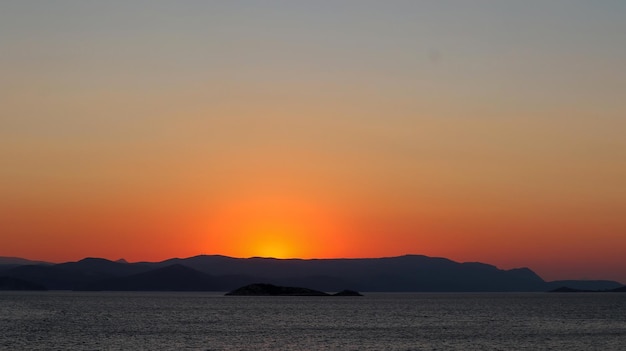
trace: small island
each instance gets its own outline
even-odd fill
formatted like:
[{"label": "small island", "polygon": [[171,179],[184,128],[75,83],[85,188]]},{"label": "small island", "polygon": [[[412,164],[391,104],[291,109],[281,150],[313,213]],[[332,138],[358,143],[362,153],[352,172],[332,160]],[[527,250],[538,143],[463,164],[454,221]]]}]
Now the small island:
[{"label": "small island", "polygon": [[335,294],[328,294],[328,293],[311,289],[299,287],[291,287],[279,286],[271,284],[261,283],[257,283],[244,286],[229,292],[224,295],[229,296],[364,296],[357,292],[350,290],[344,290]]},{"label": "small island", "polygon": [[612,289],[598,290],[592,290],[576,289],[564,286],[549,291],[547,292],[554,293],[579,293],[586,292],[590,293],[609,292],[626,292],[626,286],[624,286]]},{"label": "small island", "polygon": [[363,295],[356,291],[352,290],[343,290],[341,291],[331,295],[332,296],[363,296]]}]

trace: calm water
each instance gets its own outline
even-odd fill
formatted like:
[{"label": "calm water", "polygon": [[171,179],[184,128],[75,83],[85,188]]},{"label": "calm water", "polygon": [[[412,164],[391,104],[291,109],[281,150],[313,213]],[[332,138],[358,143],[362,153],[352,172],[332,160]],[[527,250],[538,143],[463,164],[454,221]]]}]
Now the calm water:
[{"label": "calm water", "polygon": [[5,350],[403,350],[626,350],[626,294],[369,294],[364,298],[344,297],[227,297],[212,293],[148,293],[0,292],[0,349]]}]

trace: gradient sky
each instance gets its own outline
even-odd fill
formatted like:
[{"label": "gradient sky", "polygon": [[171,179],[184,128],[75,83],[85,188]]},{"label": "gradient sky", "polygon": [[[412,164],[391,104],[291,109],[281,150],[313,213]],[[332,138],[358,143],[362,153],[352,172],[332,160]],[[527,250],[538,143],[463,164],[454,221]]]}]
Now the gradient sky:
[{"label": "gradient sky", "polygon": [[626,279],[626,1],[479,1],[42,1],[8,0],[0,3],[0,254],[59,262],[93,256],[134,261],[209,254],[317,258],[394,256],[411,253],[490,263],[502,268],[528,266],[546,279]]}]

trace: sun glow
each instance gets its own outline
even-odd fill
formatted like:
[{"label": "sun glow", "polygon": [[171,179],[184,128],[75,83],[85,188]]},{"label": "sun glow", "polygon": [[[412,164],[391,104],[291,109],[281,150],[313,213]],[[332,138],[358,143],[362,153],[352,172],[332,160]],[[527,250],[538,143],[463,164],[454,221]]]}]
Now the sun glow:
[{"label": "sun glow", "polygon": [[308,236],[306,232],[306,228],[298,226],[283,219],[281,222],[265,223],[251,223],[247,230],[244,230],[244,235],[248,238],[248,242],[242,246],[251,252],[250,256],[255,256],[279,258],[290,258],[297,257],[303,252],[302,239]]},{"label": "sun glow", "polygon": [[340,249],[339,229],[336,223],[326,211],[319,210],[323,206],[315,206],[308,202],[272,197],[274,198],[258,198],[246,201],[239,201],[223,207],[211,217],[211,241],[206,246],[221,247],[221,253],[237,257],[252,257],[297,258],[332,255],[335,250]]}]

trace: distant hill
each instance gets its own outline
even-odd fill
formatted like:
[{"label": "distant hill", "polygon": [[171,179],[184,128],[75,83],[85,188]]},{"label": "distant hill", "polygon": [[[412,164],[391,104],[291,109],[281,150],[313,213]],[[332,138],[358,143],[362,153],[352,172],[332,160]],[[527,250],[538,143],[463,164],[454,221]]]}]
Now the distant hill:
[{"label": "distant hill", "polygon": [[68,270],[56,265],[52,266],[26,265],[13,268],[2,273],[2,275],[25,280],[35,282],[44,286],[50,290],[72,290],[81,285],[87,282],[97,281],[111,276],[104,273],[74,270]]},{"label": "distant hill", "polygon": [[604,290],[622,287],[620,283],[612,281],[568,281],[546,282],[528,268],[503,270],[491,265],[477,262],[461,263],[447,259],[416,255],[382,258],[358,259],[309,259],[235,258],[223,256],[207,256],[203,255],[187,258],[174,258],[159,262],[141,262],[137,263],[117,262],[99,258],[87,258],[79,261],[50,265],[21,265],[0,271],[0,275],[21,279],[43,285],[49,289],[74,290],[153,290],[176,291],[229,291],[244,285],[262,282],[282,286],[304,286],[327,292],[348,289],[357,291],[422,292],[463,292],[548,291],[562,286],[587,290]]},{"label": "distant hill", "polygon": [[44,286],[17,278],[9,277],[0,277],[0,290],[46,290]]},{"label": "distant hill", "polygon": [[23,265],[46,264],[48,265],[52,263],[42,261],[38,261],[21,258],[15,257],[6,257],[0,256],[0,265]]},{"label": "distant hill", "polygon": [[595,290],[608,290],[617,288],[623,285],[619,283],[614,281],[602,280],[562,280],[558,281],[552,281],[547,283],[548,289],[546,290],[552,290],[556,289],[560,287],[566,287],[571,289],[592,291]]},{"label": "distant hill", "polygon": [[582,292],[591,293],[599,293],[626,292],[626,286],[621,286],[616,288],[610,289],[592,290],[578,289],[565,286],[562,286],[555,289],[549,291],[549,292],[558,293],[578,293]]},{"label": "distant hill", "polygon": [[182,264],[212,275],[243,274],[248,276],[261,277],[262,281],[280,285],[293,286],[312,286],[325,291],[337,291],[346,287],[361,291],[540,291],[545,282],[529,269],[520,269],[505,271],[490,265],[479,263],[459,263],[446,259],[415,255],[407,255],[398,257],[365,259],[313,259],[309,260],[293,259],[254,258],[242,259],[220,256],[197,256],[185,259],[172,259],[152,264],[158,266],[176,263]]},{"label": "distant hill", "polygon": [[156,265],[179,263],[213,275],[234,274],[262,277],[264,282],[289,286],[309,286],[326,291],[337,291],[347,288],[360,291],[541,291],[545,282],[530,269],[501,270],[491,265],[480,263],[459,263],[446,259],[415,255],[408,255],[399,257],[364,259],[314,259],[310,260],[258,258],[240,259],[221,256],[198,256],[185,259],[174,259],[161,262]]},{"label": "distant hill", "polygon": [[70,271],[82,272],[94,275],[101,274],[113,276],[123,276],[145,272],[154,269],[151,266],[139,264],[134,264],[130,265],[126,263],[116,262],[100,258],[85,258],[76,262],[70,262],[58,264],[54,267]]},{"label": "distant hill", "polygon": [[2,273],[7,270],[21,266],[28,265],[52,265],[52,263],[42,261],[38,261],[30,260],[22,258],[14,257],[0,257],[0,275],[4,275]]},{"label": "distant hill", "polygon": [[179,264],[175,264],[169,266],[123,277],[111,278],[96,282],[86,284],[78,288],[80,290],[97,290],[120,291],[215,291],[220,289],[218,280],[213,277],[190,268]]},{"label": "distant hill", "polygon": [[97,258],[87,258],[77,262],[70,262],[52,265],[22,265],[2,272],[3,275],[39,283],[52,290],[72,290],[77,289],[89,283],[93,283],[107,279],[134,274],[153,269],[150,267],[145,267],[141,265],[129,265],[110,261],[105,259]]}]

